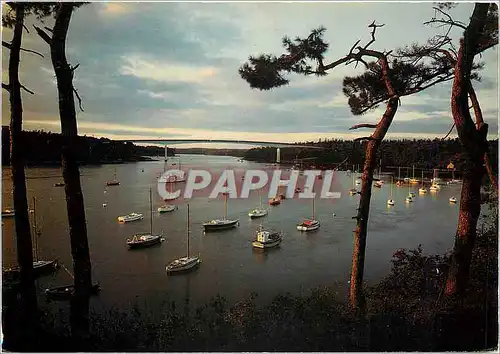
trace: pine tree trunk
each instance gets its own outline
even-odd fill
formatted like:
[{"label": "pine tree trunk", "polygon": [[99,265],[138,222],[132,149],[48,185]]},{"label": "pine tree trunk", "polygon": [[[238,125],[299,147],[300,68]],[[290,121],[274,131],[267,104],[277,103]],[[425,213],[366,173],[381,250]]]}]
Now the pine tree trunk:
[{"label": "pine tree trunk", "polygon": [[365,258],[366,244],[372,185],[377,153],[382,140],[385,136],[394,117],[397,111],[399,99],[396,95],[389,99],[386,110],[376,130],[371,137],[376,140],[370,140],[367,145],[365,155],[365,160],[362,177],[362,182],[360,199],[357,217],[357,224],[354,235],[354,246],[352,260],[349,300],[351,309],[355,311],[364,311],[363,282],[364,264]]},{"label": "pine tree trunk", "polygon": [[9,84],[11,117],[10,126],[10,143],[11,155],[10,159],[11,165],[13,188],[13,203],[15,211],[15,224],[17,247],[17,256],[20,269],[21,287],[21,298],[23,310],[22,314],[26,316],[26,320],[31,322],[37,312],[37,301],[34,281],[33,260],[33,252],[28,209],[27,193],[23,153],[22,119],[23,111],[22,107],[21,86],[19,80],[20,55],[24,18],[24,3],[12,4],[16,13],[16,21],[14,28],[9,60]]},{"label": "pine tree trunk", "polygon": [[88,242],[83,194],[81,188],[79,167],[75,157],[75,144],[78,138],[76,115],[73,88],[73,71],[67,61],[65,51],[66,38],[73,9],[72,3],[61,3],[56,15],[56,20],[53,30],[51,45],[51,57],[56,76],[59,100],[59,112],[61,121],[62,145],[62,166],[65,189],[73,262],[75,286],[75,297],[72,301],[72,317],[77,328],[85,331],[88,324],[88,299],[91,287],[91,265]]},{"label": "pine tree trunk", "polygon": [[456,126],[460,142],[464,150],[465,164],[460,205],[459,216],[451,265],[445,289],[445,295],[449,296],[456,295],[463,295],[467,286],[472,253],[476,237],[476,229],[481,207],[480,187],[485,171],[483,164],[485,154],[487,150],[487,134],[488,126],[482,122],[476,127],[471,117],[468,104],[468,94],[470,90],[470,78],[473,61],[481,34],[483,30],[490,3],[476,3],[474,9],[469,26],[460,42],[460,46],[455,67],[454,80],[452,89],[451,104],[453,118]]}]

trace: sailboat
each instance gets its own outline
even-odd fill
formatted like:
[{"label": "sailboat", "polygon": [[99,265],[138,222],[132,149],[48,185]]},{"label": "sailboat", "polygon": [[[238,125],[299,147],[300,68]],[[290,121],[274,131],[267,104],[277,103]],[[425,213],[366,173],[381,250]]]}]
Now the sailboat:
[{"label": "sailboat", "polygon": [[120,185],[120,182],[117,180],[116,175],[116,169],[115,167],[114,176],[113,180],[106,182],[106,185],[109,186],[115,186]]},{"label": "sailboat", "polygon": [[266,216],[268,214],[268,210],[263,208],[262,205],[262,196],[260,191],[259,193],[260,203],[259,207],[252,210],[248,213],[249,217],[253,219],[256,218],[258,218]]},{"label": "sailboat", "polygon": [[434,169],[434,175],[432,180],[432,184],[429,189],[431,192],[435,192],[440,190],[440,188],[439,184],[440,180],[437,176],[437,169]]},{"label": "sailboat", "polygon": [[261,224],[256,234],[256,239],[252,243],[252,247],[262,249],[273,248],[279,246],[282,240],[283,233],[277,231],[265,230]]},{"label": "sailboat", "polygon": [[419,193],[421,194],[425,194],[427,193],[427,189],[424,186],[424,172],[422,169],[422,184],[420,190],[419,188]]},{"label": "sailboat", "polygon": [[415,184],[419,182],[418,179],[415,178],[415,165],[413,165],[413,176],[410,180],[409,182],[412,184]]},{"label": "sailboat", "polygon": [[320,226],[320,222],[317,220],[315,220],[315,198],[313,198],[312,201],[312,217],[313,218],[304,220],[301,224],[297,224],[297,230],[302,231],[312,231],[318,229]]},{"label": "sailboat", "polygon": [[[173,176],[169,176],[165,182],[166,183],[177,183],[184,182],[186,181],[185,177],[181,177],[176,175],[171,175]],[[178,164],[178,171],[181,171],[181,160],[179,157]]]},{"label": "sailboat", "polygon": [[401,186],[403,184],[401,180],[401,167],[398,167],[398,179],[396,183],[396,186]]},{"label": "sailboat", "polygon": [[147,247],[158,244],[163,240],[161,234],[157,235],[153,235],[153,217],[152,196],[152,192],[150,187],[150,233],[141,233],[134,235],[132,239],[127,239],[127,244],[129,247],[129,249],[142,248]]},{"label": "sailboat", "polygon": [[414,202],[413,201],[413,197],[414,197],[413,193],[410,192],[410,184],[408,184],[408,189],[409,193],[407,197],[405,198],[405,202],[408,203]]},{"label": "sailboat", "polygon": [[41,260],[39,257],[39,245],[38,241],[41,234],[37,227],[36,208],[36,199],[37,198],[33,197],[33,223],[34,245],[34,254],[33,269],[36,276],[38,276],[46,273],[50,273],[54,271],[58,268],[59,264],[57,259],[51,260]]},{"label": "sailboat", "polygon": [[393,198],[393,180],[391,175],[391,179],[390,194],[390,198],[387,202],[387,205],[392,206],[395,204]]},{"label": "sailboat", "polygon": [[225,199],[225,214],[223,219],[214,219],[210,221],[203,223],[204,232],[205,231],[215,231],[227,229],[239,226],[239,219],[229,219],[227,218],[228,210],[228,191],[226,186],[226,192],[224,193]]},{"label": "sailboat", "polygon": [[[355,182],[355,176],[354,174],[352,175],[353,189],[352,187],[349,191],[349,194],[352,196],[358,194],[358,192],[354,186],[356,185]],[[354,165],[353,168],[354,170]]]},{"label": "sailboat", "polygon": [[189,244],[190,224],[189,220],[190,215],[189,210],[189,204],[187,204],[187,232],[186,236],[187,240],[187,255],[184,257],[175,260],[166,266],[166,270],[167,274],[171,274],[176,273],[185,272],[193,269],[201,263],[201,259],[197,256],[190,257],[189,252]]}]

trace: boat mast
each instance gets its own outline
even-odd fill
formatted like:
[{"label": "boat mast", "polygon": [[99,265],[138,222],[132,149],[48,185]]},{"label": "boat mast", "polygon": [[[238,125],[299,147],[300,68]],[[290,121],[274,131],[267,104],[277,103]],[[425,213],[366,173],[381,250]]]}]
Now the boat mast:
[{"label": "boat mast", "polygon": [[402,179],[401,178],[401,172],[400,174],[401,170],[401,168],[399,165],[398,170],[398,180]]},{"label": "boat mast", "polygon": [[33,197],[33,220],[34,218],[33,225],[33,230],[35,247],[34,252],[35,257],[35,261],[38,261],[39,256],[38,245],[38,239],[37,226],[36,221],[37,223],[36,214],[36,199],[37,198]]},{"label": "boat mast", "polygon": [[312,219],[315,220],[315,199],[313,196],[313,204],[312,215]]},{"label": "boat mast", "polygon": [[189,237],[190,229],[189,216],[190,218],[189,204],[187,204],[187,258],[189,258]]},{"label": "boat mast", "polygon": [[150,209],[150,234],[153,235],[153,214],[152,197],[152,191],[151,187],[149,191]]},{"label": "boat mast", "polygon": [[391,181],[390,194],[390,198],[392,201],[393,195],[393,176],[391,176]]},{"label": "boat mast", "polygon": [[224,220],[228,219],[227,218],[228,210],[228,189],[226,186],[225,197],[225,213]]},{"label": "boat mast", "polygon": [[415,179],[415,165],[411,166],[413,167],[413,179]]}]

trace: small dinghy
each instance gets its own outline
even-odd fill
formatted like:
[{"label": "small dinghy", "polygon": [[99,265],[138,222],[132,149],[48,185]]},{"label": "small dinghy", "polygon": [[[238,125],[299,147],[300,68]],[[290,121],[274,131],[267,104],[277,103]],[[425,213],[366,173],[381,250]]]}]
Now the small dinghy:
[{"label": "small dinghy", "polygon": [[254,248],[264,249],[271,248],[279,246],[282,240],[282,232],[278,232],[274,231],[264,230],[261,224],[260,227],[256,235],[256,239],[251,243]]},{"label": "small dinghy", "polygon": [[281,200],[278,198],[274,198],[270,200],[269,201],[269,205],[274,206],[281,204]]},{"label": "small dinghy", "polygon": [[396,205],[395,204],[394,200],[393,199],[389,199],[387,202],[387,205],[392,206]]},{"label": "small dinghy", "polygon": [[413,202],[413,198],[411,196],[407,196],[405,199],[405,203],[409,203]]},{"label": "small dinghy", "polygon": [[196,256],[189,256],[189,236],[190,232],[189,213],[189,204],[187,204],[187,235],[186,233],[187,241],[187,255],[184,257],[175,260],[166,266],[166,271],[168,275],[177,274],[193,270],[198,266],[201,262],[200,258]]},{"label": "small dinghy", "polygon": [[54,186],[55,187],[61,187],[65,186],[65,183],[61,182],[57,182],[59,183],[55,183]]},{"label": "small dinghy", "polygon": [[452,203],[457,203],[457,199],[455,197],[451,197],[450,199],[449,197],[449,202]]},{"label": "small dinghy", "polygon": [[175,205],[163,205],[158,208],[158,212],[161,213],[165,213],[172,212],[178,209],[179,208]]},{"label": "small dinghy", "polygon": [[141,220],[144,218],[143,215],[144,214],[136,213],[130,213],[130,214],[123,216],[118,217],[118,221],[121,223],[123,223]]},{"label": "small dinghy", "polygon": [[[68,300],[75,294],[75,289],[74,285],[68,285],[66,286],[57,287],[49,288],[45,289],[45,294],[49,299],[60,300]],[[101,289],[99,283],[95,283],[97,284],[92,285],[91,291],[91,295],[98,295]]]}]

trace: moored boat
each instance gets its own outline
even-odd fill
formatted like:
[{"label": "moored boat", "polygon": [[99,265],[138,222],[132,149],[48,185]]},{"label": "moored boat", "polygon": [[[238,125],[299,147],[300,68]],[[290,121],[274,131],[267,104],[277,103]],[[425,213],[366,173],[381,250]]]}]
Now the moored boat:
[{"label": "moored boat", "polygon": [[170,205],[166,204],[168,205],[163,205],[159,207],[158,208],[158,212],[161,213],[165,213],[172,212],[178,209],[179,208],[175,205]]},{"label": "moored boat", "polygon": [[[50,288],[45,289],[45,294],[48,298],[56,300],[67,300],[71,298],[75,293],[75,289],[74,285],[67,285],[63,286]],[[96,283],[91,286],[90,293],[92,295],[98,295],[101,289],[99,283]]]},{"label": "moored boat", "polygon": [[252,246],[255,248],[265,249],[279,246],[282,240],[282,232],[266,230],[265,231],[261,224],[260,227],[256,235],[256,239],[252,242]]},{"label": "moored boat", "polygon": [[190,230],[189,213],[189,204],[187,204],[187,231],[186,235],[187,241],[187,252],[186,256],[175,260],[170,263],[166,266],[166,271],[168,275],[186,272],[195,269],[201,262],[199,256],[190,256],[189,251],[190,246],[189,241]]},{"label": "moored boat", "polygon": [[59,183],[55,183],[54,186],[55,187],[61,187],[65,186],[65,183],[61,182],[57,182]]},{"label": "moored boat", "polygon": [[455,197],[451,197],[450,199],[449,197],[449,202],[452,203],[457,203],[457,199]]},{"label": "moored boat", "polygon": [[152,195],[152,191],[150,188],[150,195],[149,193],[150,201],[150,229],[149,233],[143,233],[135,234],[131,239],[127,239],[127,244],[129,249],[133,249],[149,247],[157,244],[161,243],[163,239],[161,234],[153,235],[153,216]]},{"label": "moored boat", "polygon": [[123,223],[141,220],[144,218],[143,214],[137,213],[131,213],[129,214],[124,216],[120,216],[118,217],[118,221],[121,223]]},{"label": "moored boat", "polygon": [[274,198],[269,200],[269,205],[275,206],[281,204],[281,200],[278,198]]},{"label": "moored boat", "polygon": [[239,219],[228,219],[228,195],[229,191],[228,190],[224,193],[225,199],[225,213],[224,218],[211,220],[207,222],[203,223],[203,227],[206,232],[211,231],[215,231],[228,229],[233,228],[239,226]]},{"label": "moored boat", "polygon": [[315,220],[315,200],[316,199],[312,198],[312,218],[304,220],[302,223],[297,224],[297,230],[306,232],[308,231],[312,231],[318,229],[320,226],[320,222],[317,220]]}]

